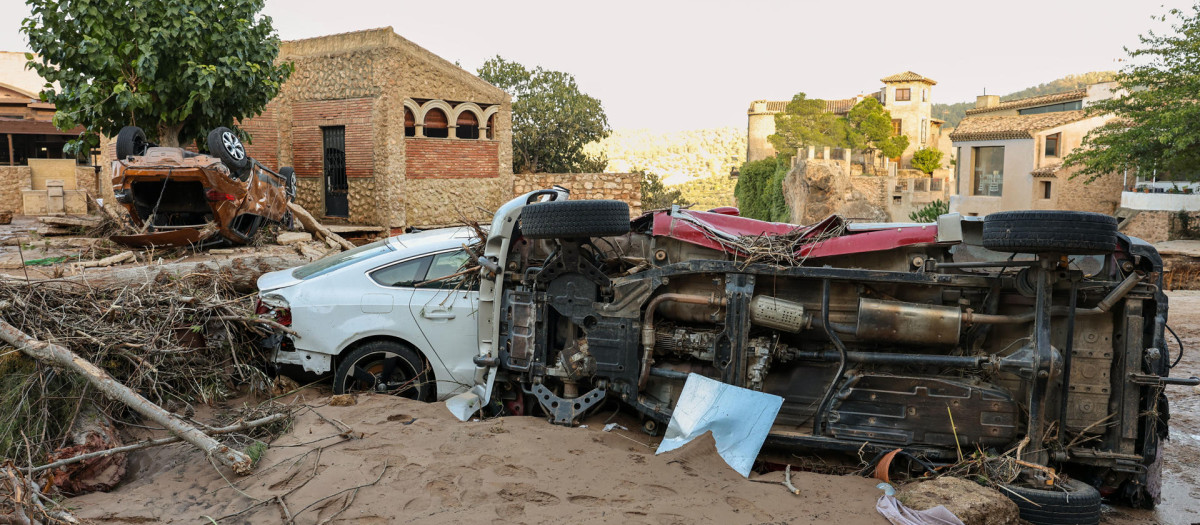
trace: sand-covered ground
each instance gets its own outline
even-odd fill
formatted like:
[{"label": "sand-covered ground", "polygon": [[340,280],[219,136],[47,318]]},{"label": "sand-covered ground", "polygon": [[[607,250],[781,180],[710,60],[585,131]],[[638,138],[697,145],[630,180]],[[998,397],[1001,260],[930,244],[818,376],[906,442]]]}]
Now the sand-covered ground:
[{"label": "sand-covered ground", "polygon": [[387,396],[366,395],[349,407],[322,406],[329,398],[309,399],[312,408],[302,408],[291,432],[272,443],[252,476],[225,479],[198,453],[179,445],[132,455],[128,482],[111,493],[96,493],[68,500],[80,517],[95,523],[208,523],[208,517],[220,523],[282,523],[289,514],[299,524],[331,523],[362,524],[389,523],[803,523],[886,524],[873,508],[879,493],[871,479],[795,472],[793,482],[802,492],[797,497],[783,488],[781,471],[745,480],[723,463],[710,439],[655,457],[656,442],[638,431],[601,431],[608,412],[585,422],[586,428],[552,426],[540,418],[516,417],[462,423],[453,418],[440,403],[424,404]]}]

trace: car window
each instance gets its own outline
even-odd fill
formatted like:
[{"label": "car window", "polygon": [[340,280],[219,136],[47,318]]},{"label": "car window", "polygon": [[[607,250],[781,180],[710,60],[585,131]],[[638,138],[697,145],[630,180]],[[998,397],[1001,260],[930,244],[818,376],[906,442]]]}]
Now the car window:
[{"label": "car window", "polygon": [[423,279],[433,257],[427,256],[394,264],[370,273],[370,277],[380,285],[395,287],[413,287],[418,281]]},{"label": "car window", "polygon": [[430,266],[423,282],[417,285],[418,288],[457,288],[463,280],[463,276],[456,276],[464,267],[470,258],[464,250],[456,251],[439,253],[434,255]]},{"label": "car window", "polygon": [[394,250],[385,239],[371,243],[328,257],[321,259],[295,269],[292,274],[294,278],[303,280],[325,274],[359,261],[378,256]]}]

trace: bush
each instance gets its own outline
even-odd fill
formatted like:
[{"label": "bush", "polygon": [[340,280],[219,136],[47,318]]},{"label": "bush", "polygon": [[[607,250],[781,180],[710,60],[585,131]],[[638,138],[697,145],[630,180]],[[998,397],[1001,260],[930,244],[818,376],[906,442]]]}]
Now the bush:
[{"label": "bush", "polygon": [[943,157],[943,153],[936,149],[927,147],[917,150],[914,154],[911,161],[912,166],[928,175],[932,174],[934,170],[941,168],[941,162]]},{"label": "bush", "polygon": [[910,213],[909,218],[911,221],[921,223],[935,223],[938,217],[949,212],[949,204],[940,200],[936,200],[917,211]]},{"label": "bush", "polygon": [[788,163],[773,157],[757,161],[747,162],[742,165],[734,193],[742,216],[767,221],[786,222],[790,217],[790,212],[783,195],[782,183],[788,172]]}]

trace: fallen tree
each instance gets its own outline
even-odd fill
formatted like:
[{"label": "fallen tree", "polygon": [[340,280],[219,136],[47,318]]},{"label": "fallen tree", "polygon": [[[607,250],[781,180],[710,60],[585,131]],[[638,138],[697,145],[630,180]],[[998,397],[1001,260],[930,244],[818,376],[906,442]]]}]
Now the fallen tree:
[{"label": "fallen tree", "polygon": [[148,400],[117,381],[105,371],[62,346],[37,340],[22,332],[5,321],[0,320],[0,338],[27,355],[44,362],[67,368],[87,379],[89,383],[112,399],[119,401],[151,420],[161,425],[173,434],[193,445],[240,474],[248,473],[252,468],[252,459],[245,454],[220,443],[191,425],[180,420],[164,409]]},{"label": "fallen tree", "polygon": [[308,231],[323,240],[330,240],[347,250],[355,249],[355,245],[346,240],[323,225],[305,209],[301,206],[291,201],[288,205],[293,215],[303,226]]}]

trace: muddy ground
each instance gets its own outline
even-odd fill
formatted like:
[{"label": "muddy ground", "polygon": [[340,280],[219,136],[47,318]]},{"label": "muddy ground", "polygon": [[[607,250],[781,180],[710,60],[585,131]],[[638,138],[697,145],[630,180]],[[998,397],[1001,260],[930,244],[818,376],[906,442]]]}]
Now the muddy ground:
[{"label": "muddy ground", "polygon": [[[79,516],[95,523],[208,523],[207,516],[220,523],[280,523],[289,514],[299,523],[593,523],[617,521],[631,523],[803,523],[886,524],[873,508],[879,493],[873,480],[802,472],[793,481],[802,493],[795,497],[783,488],[779,471],[742,480],[715,455],[710,443],[696,443],[681,451],[654,456],[658,440],[635,430],[602,431],[610,412],[598,414],[579,428],[555,427],[536,417],[515,417],[461,423],[452,418],[441,403],[423,404],[390,397],[363,395],[354,406],[330,407],[327,390],[307,390],[295,402],[311,406],[300,410],[293,430],[270,445],[253,476],[225,479],[194,450],[179,445],[133,454],[127,482],[112,493],[88,495],[68,500]],[[1188,387],[1169,390],[1172,403],[1172,436],[1166,447],[1164,500],[1155,511],[1105,507],[1104,524],[1192,524],[1200,521],[1200,394]],[[1191,350],[1200,346],[1200,291],[1172,292],[1171,324]],[[1174,375],[1200,375],[1200,349],[1185,353]],[[614,420],[636,430],[636,422],[619,413]]]}]

